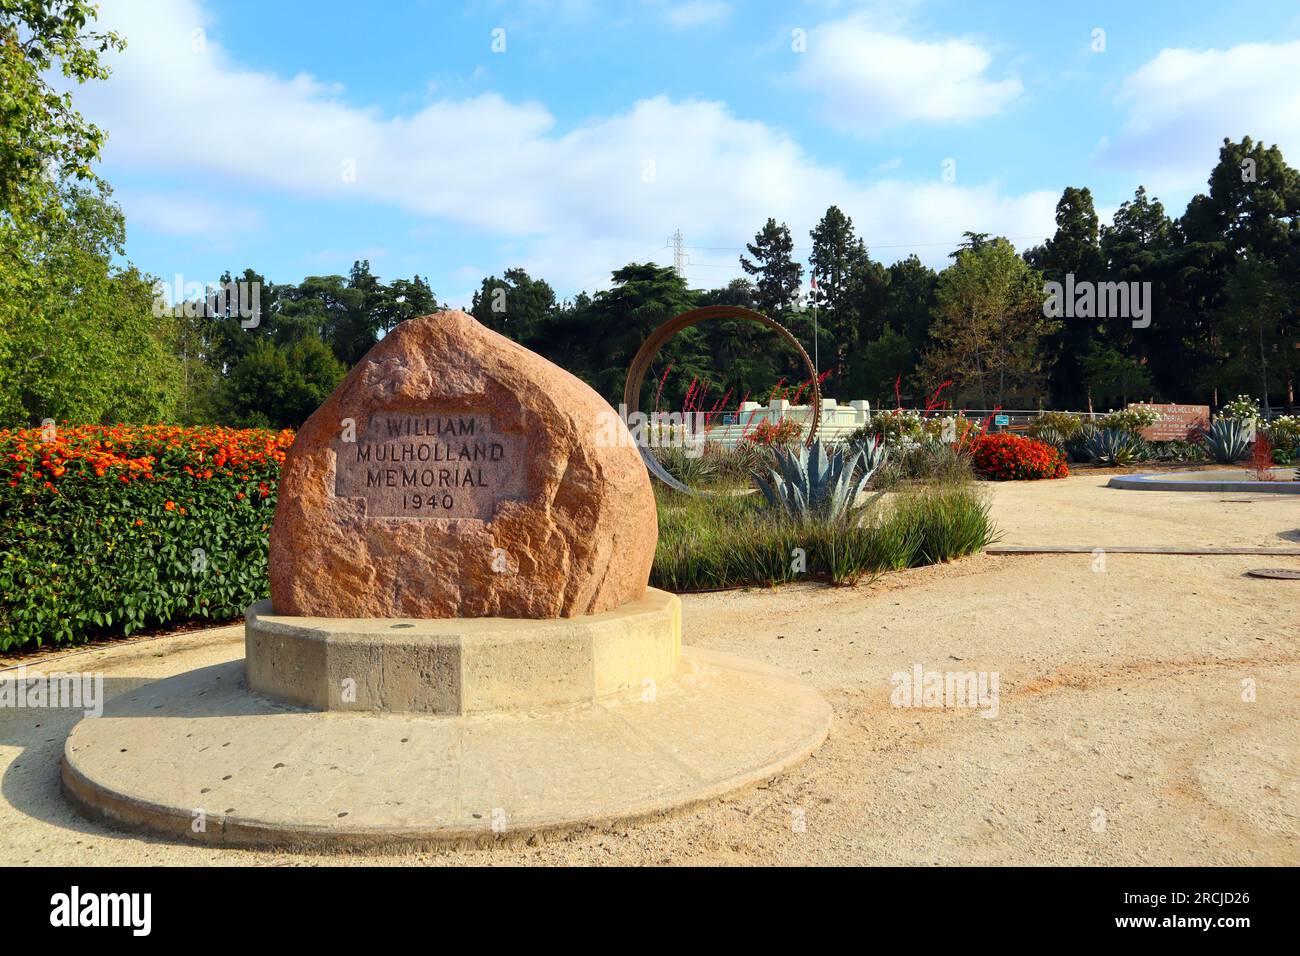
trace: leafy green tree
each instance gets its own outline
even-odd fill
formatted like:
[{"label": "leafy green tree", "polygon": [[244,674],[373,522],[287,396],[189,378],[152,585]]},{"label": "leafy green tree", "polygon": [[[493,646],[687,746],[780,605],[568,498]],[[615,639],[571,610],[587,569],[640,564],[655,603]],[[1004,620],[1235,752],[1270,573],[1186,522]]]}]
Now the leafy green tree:
[{"label": "leafy green tree", "polygon": [[1057,227],[1054,235],[1042,245],[1026,251],[1024,258],[1049,281],[1062,281],[1067,273],[1073,273],[1077,280],[1096,280],[1102,275],[1103,259],[1100,243],[1100,227],[1099,218],[1095,210],[1091,191],[1087,188],[1066,187],[1056,207],[1055,219]]},{"label": "leafy green tree", "polygon": [[783,223],[778,226],[774,218],[769,218],[763,228],[756,234],[754,242],[745,244],[752,260],[742,255],[739,260],[742,268],[746,273],[757,277],[755,299],[758,310],[776,319],[796,303],[802,281],[803,266],[792,258],[793,240],[787,225]]},{"label": "leafy green tree", "polygon": [[222,386],[226,424],[251,427],[297,428],[324,402],[346,374],[346,369],[326,344],[316,338],[306,337],[283,345],[262,339],[231,369]]},{"label": "leafy green tree", "polygon": [[956,261],[939,275],[937,316],[931,327],[931,342],[922,362],[917,384],[924,389],[951,377],[956,400],[978,399],[982,407],[1003,406],[1012,398],[1025,402],[1041,398],[1045,383],[1045,372],[1050,359],[1043,346],[1057,324],[1043,316],[1041,275],[1017,255],[1008,240],[1001,237],[960,251]]},{"label": "leafy green tree", "polygon": [[[115,34],[85,29],[96,13],[92,4],[78,0],[3,0],[0,4],[0,268],[0,423],[31,423],[47,416],[96,421],[168,410],[175,397],[174,363],[162,345],[170,331],[151,316],[149,282],[131,267],[117,268],[111,259],[123,253],[121,215],[92,168],[105,134],[75,111],[70,93],[56,91],[48,80],[56,71],[79,84],[109,75],[99,56],[125,46]],[[137,356],[125,351],[131,344],[141,349]]]},{"label": "leafy green tree", "polygon": [[522,344],[538,343],[544,340],[546,327],[554,319],[558,304],[554,290],[542,279],[533,280],[522,267],[505,270],[503,277],[489,276],[484,279],[480,288],[474,294],[470,311],[480,323]]},{"label": "leafy green tree", "polygon": [[826,315],[828,324],[833,327],[850,324],[852,311],[851,294],[855,272],[867,261],[867,249],[862,239],[856,237],[851,219],[833,204],[810,232],[813,247],[810,256],[810,268],[814,286],[811,296],[812,302]]},{"label": "leafy green tree", "polygon": [[934,270],[924,265],[916,255],[912,255],[889,266],[888,301],[886,308],[886,322],[888,327],[905,336],[915,352],[919,352],[927,337],[930,324],[937,305],[938,276]]},{"label": "leafy green tree", "polygon": [[1124,407],[1132,400],[1151,395],[1153,391],[1153,383],[1146,365],[1141,361],[1099,341],[1094,341],[1080,362],[1084,379],[1096,401],[1103,403],[1119,401],[1119,407]]},{"label": "leafy green tree", "polygon": [[[1171,306],[1170,281],[1173,274],[1177,230],[1158,199],[1149,198],[1144,187],[1139,186],[1132,199],[1121,204],[1111,223],[1100,227],[1100,245],[1107,281],[1130,283],[1151,283],[1152,325],[1135,331],[1129,319],[1099,320],[1096,326],[1097,336],[1090,341],[1086,355],[1094,351],[1119,353],[1152,380],[1137,391],[1188,395],[1184,348],[1182,342],[1184,324],[1178,309]],[[1080,358],[1082,381],[1087,389],[1088,407],[1092,407],[1095,375],[1089,373]],[[1114,400],[1113,394],[1107,397],[1097,396],[1098,401]]]},{"label": "leafy green tree", "polygon": [[[591,384],[608,399],[620,397],[631,359],[655,328],[674,316],[695,307],[695,299],[676,270],[651,263],[631,263],[612,273],[613,287],[595,294],[586,316],[591,331],[588,338],[592,360]],[[669,362],[674,365],[674,377],[666,388],[665,398],[680,403],[692,378],[708,377],[707,352],[702,342],[703,333],[700,327],[692,327],[678,334],[659,355],[657,362],[661,373]],[[656,373],[653,368],[647,380]]]},{"label": "leafy green tree", "polygon": [[174,414],[180,386],[180,364],[173,350],[174,324],[169,315],[154,316],[153,282],[129,264],[118,268],[112,258],[123,255],[124,228],[121,210],[106,198],[106,192],[71,185],[64,188],[61,213],[45,218],[38,229],[25,232],[17,248],[25,282],[18,292],[0,301],[0,424],[35,424],[46,418],[79,422],[103,422],[156,420]]},{"label": "leafy green tree", "polygon": [[381,297],[377,307],[378,330],[385,334],[402,321],[444,310],[445,306],[439,304],[426,278],[417,274],[411,280],[397,279],[381,289]]},{"label": "leafy green tree", "polygon": [[880,336],[863,347],[856,366],[858,370],[852,394],[853,398],[867,398],[878,407],[892,406],[895,383],[910,376],[915,367],[916,357],[914,349],[907,337],[887,326]]},{"label": "leafy green tree", "polygon": [[830,356],[842,387],[854,388],[861,384],[855,367],[860,343],[879,338],[885,328],[890,273],[884,266],[871,260],[865,242],[855,235],[851,219],[835,206],[831,206],[811,232],[812,248],[810,260],[814,286],[811,298],[818,311],[819,329],[824,331],[831,344]]},{"label": "leafy green tree", "polygon": [[[1300,174],[1286,163],[1277,146],[1267,147],[1245,136],[1239,143],[1226,138],[1208,182],[1209,193],[1194,196],[1178,225],[1182,240],[1175,259],[1178,282],[1174,291],[1185,317],[1183,337],[1195,366],[1204,370],[1216,405],[1220,388],[1252,365],[1257,382],[1264,379],[1269,347],[1259,350],[1258,335],[1243,335],[1243,317],[1253,301],[1277,312],[1276,325],[1281,341],[1293,340],[1299,319],[1295,304],[1300,301]],[[1295,378],[1294,363],[1278,355],[1285,372],[1285,400],[1293,401]],[[1222,377],[1214,375],[1215,367],[1225,370]]]},{"label": "leafy green tree", "polygon": [[979,251],[991,241],[991,234],[967,230],[963,232],[963,240],[953,252],[949,253],[948,258],[957,260],[964,251]]},{"label": "leafy green tree", "polygon": [[1300,285],[1285,280],[1273,262],[1248,254],[1237,263],[1228,281],[1226,299],[1221,319],[1224,336],[1234,344],[1220,374],[1223,384],[1267,397],[1274,392],[1279,382],[1294,382],[1297,366],[1297,345],[1293,331],[1296,327],[1297,295],[1300,291]]},{"label": "leafy green tree", "polygon": [[[1090,190],[1086,188],[1066,187],[1056,207],[1056,232],[1043,245],[1027,250],[1023,258],[1048,281],[1063,283],[1072,275],[1075,283],[1103,281],[1105,263],[1100,241],[1100,226]],[[1101,320],[1071,316],[1060,323],[1048,347],[1057,360],[1052,366],[1049,391],[1054,401],[1072,407],[1080,406],[1085,392],[1080,359],[1101,335]]]},{"label": "leafy green tree", "polygon": [[698,292],[696,297],[699,307],[718,305],[736,306],[753,310],[757,307],[756,289],[752,281],[742,278],[731,279],[727,285],[717,289]]},{"label": "leafy green tree", "polygon": [[9,228],[28,228],[61,218],[64,206],[61,185],[67,179],[101,183],[91,167],[101,150],[105,134],[73,108],[71,93],[56,91],[47,79],[55,69],[78,84],[107,78],[111,70],[100,62],[100,54],[124,48],[125,42],[114,33],[86,30],[86,24],[96,18],[96,5],[85,0],[1,0],[0,7],[0,158],[0,216]]},{"label": "leafy green tree", "polygon": [[1114,215],[1111,223],[1100,227],[1099,247],[1109,278],[1125,280],[1149,279],[1167,257],[1176,238],[1174,225],[1166,214],[1162,203],[1157,199],[1148,197],[1145,187],[1139,186],[1136,190],[1133,199],[1123,202]]}]

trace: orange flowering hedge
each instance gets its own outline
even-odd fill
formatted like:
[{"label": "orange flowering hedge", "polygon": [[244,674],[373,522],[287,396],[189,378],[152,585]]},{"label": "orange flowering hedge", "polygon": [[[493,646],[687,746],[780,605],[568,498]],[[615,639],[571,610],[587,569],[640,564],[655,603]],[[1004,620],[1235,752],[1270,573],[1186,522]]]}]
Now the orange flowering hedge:
[{"label": "orange flowering hedge", "polygon": [[212,427],[138,426],[63,426],[0,431],[0,650],[82,642],[96,636],[127,635],[142,628],[193,620],[234,618],[267,593],[267,537],[274,510],[280,469],[294,433]]},{"label": "orange flowering hedge", "polygon": [[988,480],[1027,480],[1068,477],[1069,471],[1065,455],[1052,444],[1021,436],[1005,432],[980,435],[973,440],[972,461],[977,474]]}]

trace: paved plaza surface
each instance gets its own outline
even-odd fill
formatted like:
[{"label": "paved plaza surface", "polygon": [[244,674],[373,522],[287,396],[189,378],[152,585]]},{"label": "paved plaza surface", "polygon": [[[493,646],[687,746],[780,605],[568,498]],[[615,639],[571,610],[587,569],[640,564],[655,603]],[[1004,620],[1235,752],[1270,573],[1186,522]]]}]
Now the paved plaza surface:
[{"label": "paved plaza surface", "polygon": [[[330,865],[364,862],[395,864],[1204,864],[1300,864],[1300,626],[1300,581],[1253,579],[1243,573],[1264,566],[1300,569],[1300,557],[1080,554],[978,555],[949,565],[893,574],[852,589],[801,585],[685,597],[684,643],[770,663],[812,682],[834,706],[834,723],[826,743],[804,765],[769,784],[691,811],[628,826],[581,831],[529,843],[509,836],[490,846],[332,854],[210,849],[112,830],[76,815],[59,792],[58,757],[78,712],[0,709],[0,864]],[[1062,480],[987,486],[1004,545],[1300,548],[1300,502],[1285,495],[1137,492],[1104,488],[1109,476],[1099,471]],[[102,670],[110,697],[177,673],[243,657],[242,626],[88,650],[39,663],[42,670]],[[985,718],[986,708],[892,707],[895,674],[922,671],[998,674],[997,717]]]}]

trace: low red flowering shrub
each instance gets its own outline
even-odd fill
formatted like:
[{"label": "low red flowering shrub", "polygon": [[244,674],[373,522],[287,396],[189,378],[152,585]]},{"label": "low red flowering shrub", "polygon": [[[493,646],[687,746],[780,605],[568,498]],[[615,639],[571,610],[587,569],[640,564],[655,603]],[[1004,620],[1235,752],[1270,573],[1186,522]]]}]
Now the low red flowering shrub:
[{"label": "low red flowering shrub", "polygon": [[764,419],[744,434],[742,442],[754,445],[767,447],[791,445],[800,442],[802,434],[802,426],[797,422],[788,418],[782,418],[776,424]]},{"label": "low red flowering shrub", "polygon": [[982,434],[973,440],[972,461],[977,474],[988,480],[1029,480],[1067,477],[1069,473],[1066,457],[1052,444],[1008,433]]},{"label": "low red flowering shrub", "polygon": [[267,537],[275,506],[279,472],[293,432],[162,426],[64,426],[0,431],[0,650],[85,641],[91,637],[128,634],[141,628],[193,620],[234,618],[267,593]]}]

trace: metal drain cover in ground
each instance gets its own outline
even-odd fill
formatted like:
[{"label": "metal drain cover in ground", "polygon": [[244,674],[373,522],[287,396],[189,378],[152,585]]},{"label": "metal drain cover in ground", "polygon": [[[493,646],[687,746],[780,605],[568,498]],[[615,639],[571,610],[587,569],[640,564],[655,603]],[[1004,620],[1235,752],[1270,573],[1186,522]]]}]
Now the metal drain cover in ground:
[{"label": "metal drain cover in ground", "polygon": [[1300,579],[1300,570],[1276,568],[1262,568],[1258,569],[1251,569],[1246,572],[1248,576],[1271,579]]}]

